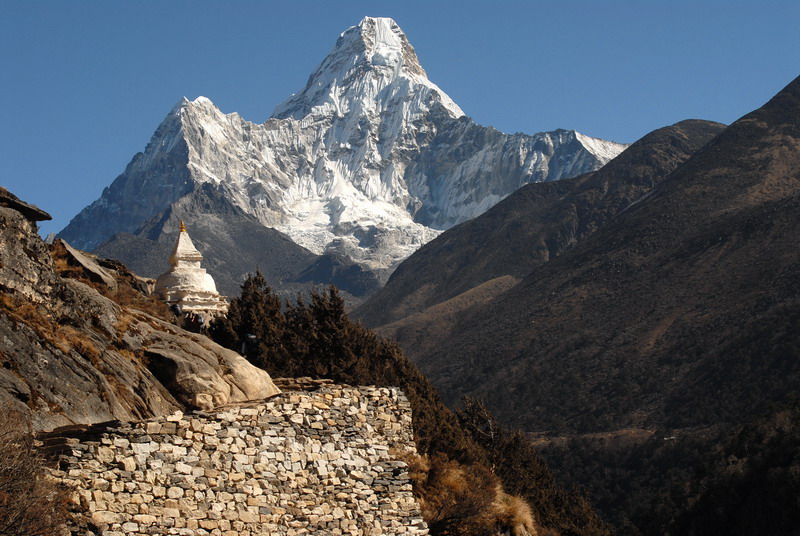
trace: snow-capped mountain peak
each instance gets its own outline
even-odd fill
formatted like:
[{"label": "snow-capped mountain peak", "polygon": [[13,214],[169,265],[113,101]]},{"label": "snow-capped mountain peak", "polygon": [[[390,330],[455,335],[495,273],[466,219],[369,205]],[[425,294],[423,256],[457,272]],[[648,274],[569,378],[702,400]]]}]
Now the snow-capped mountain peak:
[{"label": "snow-capped mountain peak", "polygon": [[223,114],[208,98],[181,99],[157,129],[144,152],[138,155],[97,201],[82,211],[60,235],[79,247],[93,249],[119,231],[133,232],[177,202],[202,188],[213,188],[236,208],[290,237],[293,241],[315,253],[341,253],[367,268],[388,273],[396,264],[445,229],[476,216],[526,183],[564,178],[599,168],[625,147],[565,130],[531,135],[510,135],[474,123],[426,74],[405,34],[392,19],[367,17],[343,33],[302,90],[277,107],[271,119],[260,125],[248,122],[235,113]]},{"label": "snow-capped mountain peak", "polygon": [[325,115],[332,110],[340,116],[365,107],[381,111],[400,98],[411,100],[412,95],[426,96],[431,93],[455,118],[464,115],[463,111],[440,89],[427,78],[414,49],[401,29],[392,19],[365,17],[359,24],[342,33],[333,49],[309,78],[305,88],[276,107],[272,117],[301,119],[309,115]]},{"label": "snow-capped mountain peak", "polygon": [[387,18],[378,18],[366,17],[357,25],[340,35],[343,43],[354,42],[364,47],[363,58],[357,58],[355,62],[366,61],[374,68],[384,70],[397,76],[402,70],[409,74],[427,78],[426,73],[420,64],[415,51],[409,42],[406,36],[394,20]]}]

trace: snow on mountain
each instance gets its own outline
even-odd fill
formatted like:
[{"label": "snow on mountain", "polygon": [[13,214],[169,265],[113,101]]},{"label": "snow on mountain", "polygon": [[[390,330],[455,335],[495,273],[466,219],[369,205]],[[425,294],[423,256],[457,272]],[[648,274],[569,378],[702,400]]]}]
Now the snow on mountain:
[{"label": "snow on mountain", "polygon": [[435,94],[454,118],[465,115],[460,108],[443,92],[429,80],[416,55],[415,51],[400,28],[392,19],[365,17],[358,26],[352,27],[342,34],[331,52],[310,77],[305,88],[276,107],[272,117],[302,119],[308,116],[323,117],[334,114],[342,118],[352,111],[359,115],[363,112],[380,113],[401,106],[402,116],[406,119],[427,111],[430,94]]},{"label": "snow on mountain", "polygon": [[82,249],[93,249],[120,231],[132,232],[204,183],[212,183],[237,206],[267,226],[283,231],[299,244],[316,253],[340,252],[371,269],[388,270],[446,228],[478,215],[525,183],[566,177],[597,169],[623,150],[625,146],[570,131],[510,135],[473,123],[443,91],[429,81],[404,33],[391,18],[366,18],[342,34],[331,52],[309,78],[305,87],[276,108],[271,118],[261,125],[248,122],[235,113],[225,115],[206,97],[180,101],[160,125],[144,152],[136,155],[126,169],[98,199],[74,218],[60,235]]}]

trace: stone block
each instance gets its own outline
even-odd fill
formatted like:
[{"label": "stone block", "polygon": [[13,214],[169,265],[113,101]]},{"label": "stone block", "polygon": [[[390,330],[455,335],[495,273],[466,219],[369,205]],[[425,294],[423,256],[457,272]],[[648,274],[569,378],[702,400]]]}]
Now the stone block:
[{"label": "stone block", "polygon": [[147,514],[137,514],[132,517],[133,521],[145,526],[154,524],[158,522],[158,518],[155,516]]},{"label": "stone block", "polygon": [[180,487],[175,486],[168,488],[166,492],[167,497],[174,499],[180,498],[184,496],[184,491],[185,490]]},{"label": "stone block", "polygon": [[135,472],[137,465],[134,457],[130,456],[128,457],[118,458],[118,465],[121,470],[128,472]]},{"label": "stone block", "polygon": [[177,422],[162,422],[161,433],[163,435],[173,435],[177,434],[178,426]]},{"label": "stone block", "polygon": [[187,475],[192,473],[192,466],[189,465],[180,461],[175,464],[175,470],[180,473],[184,474],[188,474]]},{"label": "stone block", "polygon": [[115,450],[110,447],[106,446],[98,446],[95,454],[96,460],[102,464],[106,464],[114,460],[115,454]]},{"label": "stone block", "polygon": [[180,422],[183,417],[183,413],[179,411],[176,411],[176,412],[170,415],[166,416],[166,418],[165,418],[167,422]]},{"label": "stone block", "polygon": [[203,519],[199,521],[199,526],[204,529],[207,530],[214,530],[219,528],[219,523],[215,520],[205,519]]},{"label": "stone block", "polygon": [[159,422],[148,422],[145,426],[145,430],[147,434],[157,434],[161,433],[162,429],[162,424]]},{"label": "stone block", "polygon": [[91,514],[91,519],[94,524],[106,524],[121,523],[125,517],[121,513],[108,511],[96,511]]}]

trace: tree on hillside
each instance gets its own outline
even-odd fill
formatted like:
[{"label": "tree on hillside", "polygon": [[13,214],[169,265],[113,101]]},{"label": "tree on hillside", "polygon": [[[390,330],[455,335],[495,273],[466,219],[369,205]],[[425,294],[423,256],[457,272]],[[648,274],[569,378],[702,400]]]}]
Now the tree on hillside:
[{"label": "tree on hillside", "polygon": [[[259,272],[249,276],[243,285],[241,297],[233,300],[227,317],[214,322],[209,333],[220,344],[239,351],[243,346],[249,360],[275,377],[300,377],[327,378],[339,383],[400,388],[408,398],[411,406],[414,432],[419,459],[407,461],[414,466],[415,493],[422,500],[433,534],[485,535],[527,524],[530,516],[522,501],[502,491],[512,489],[535,507],[547,526],[558,527],[561,534],[605,535],[609,532],[587,503],[557,487],[551,475],[523,436],[503,432],[488,412],[474,415],[469,425],[461,425],[453,412],[445,407],[429,380],[406,358],[395,342],[383,339],[361,324],[350,320],[338,290],[332,286],[323,292],[312,292],[307,300],[299,296],[294,304],[285,303],[281,312],[280,302]],[[489,441],[477,431],[487,423],[495,429]],[[505,455],[514,463],[508,470],[500,468],[506,463]],[[254,335],[258,344],[249,342]]]},{"label": "tree on hillside", "polygon": [[356,350],[353,343],[354,327],[345,313],[343,300],[335,286],[331,286],[326,293],[312,292],[310,304],[306,307],[302,302],[288,309],[294,310],[290,317],[295,324],[291,325],[290,329],[297,339],[306,335],[307,341],[306,346],[297,350],[304,352],[305,356],[299,355],[309,366],[307,373],[313,376],[334,377],[352,376],[351,370],[357,359]]},{"label": "tree on hillside", "polygon": [[254,275],[250,273],[242,285],[241,296],[232,299],[228,314],[213,321],[210,328],[210,334],[215,341],[224,346],[241,352],[252,363],[262,368],[266,368],[266,363],[283,358],[285,353],[283,342],[285,323],[280,300],[275,294],[259,270]]}]

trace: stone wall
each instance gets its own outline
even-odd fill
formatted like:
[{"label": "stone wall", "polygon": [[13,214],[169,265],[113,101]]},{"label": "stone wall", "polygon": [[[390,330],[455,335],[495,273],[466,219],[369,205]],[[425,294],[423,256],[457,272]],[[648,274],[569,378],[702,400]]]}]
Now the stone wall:
[{"label": "stone wall", "polygon": [[72,441],[62,458],[58,475],[75,486],[83,514],[73,533],[115,536],[136,534],[252,536],[256,535],[345,534],[349,535],[424,534],[428,532],[412,493],[406,465],[395,456],[400,452],[414,452],[410,407],[404,395],[396,389],[324,385],[312,392],[290,391],[259,403],[231,406],[185,415],[180,413],[144,422],[127,424],[105,430],[94,440]]}]

